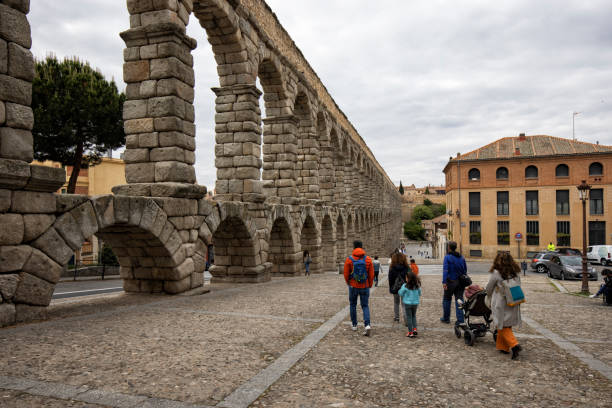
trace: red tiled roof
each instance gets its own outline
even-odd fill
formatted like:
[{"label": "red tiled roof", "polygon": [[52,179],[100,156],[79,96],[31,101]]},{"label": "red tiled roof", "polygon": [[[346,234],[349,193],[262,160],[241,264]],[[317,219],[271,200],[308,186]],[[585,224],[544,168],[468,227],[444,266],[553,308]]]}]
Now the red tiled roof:
[{"label": "red tiled roof", "polygon": [[[505,159],[524,157],[537,157],[572,154],[599,153],[612,152],[612,146],[601,145],[546,135],[536,135],[532,136],[525,136],[525,140],[519,140],[519,137],[505,137],[468,153],[458,156],[462,160]],[[518,147],[520,155],[515,153]],[[455,157],[450,161],[456,161],[457,157]]]}]

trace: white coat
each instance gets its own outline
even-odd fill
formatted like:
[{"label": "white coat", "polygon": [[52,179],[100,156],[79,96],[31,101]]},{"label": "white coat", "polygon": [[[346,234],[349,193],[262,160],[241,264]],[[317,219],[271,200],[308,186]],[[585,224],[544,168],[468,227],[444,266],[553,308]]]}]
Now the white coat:
[{"label": "white coat", "polygon": [[493,323],[492,321],[492,326],[500,330],[506,327],[521,326],[520,304],[516,306],[508,306],[506,301],[502,284],[503,279],[498,271],[494,270],[491,274],[489,281],[486,287],[487,299],[488,304],[490,301]]}]

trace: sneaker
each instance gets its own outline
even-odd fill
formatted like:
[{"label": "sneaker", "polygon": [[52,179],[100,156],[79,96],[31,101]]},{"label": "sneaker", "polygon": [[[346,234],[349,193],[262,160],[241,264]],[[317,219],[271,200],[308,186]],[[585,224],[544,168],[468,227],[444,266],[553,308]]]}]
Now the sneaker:
[{"label": "sneaker", "polygon": [[414,334],[412,335],[416,337],[417,335],[417,329],[415,328],[412,333]]},{"label": "sneaker", "polygon": [[371,329],[370,325],[366,325],[368,326],[365,326],[364,336],[368,336],[369,338],[371,330]]},{"label": "sneaker", "polygon": [[589,295],[589,298],[595,298],[596,296],[596,294],[593,294]]},{"label": "sneaker", "polygon": [[351,327],[352,331],[357,331],[357,326],[355,325]]},{"label": "sneaker", "polygon": [[445,320],[442,316],[440,319],[441,322],[446,324],[450,324],[450,320]]},{"label": "sneaker", "polygon": [[399,322],[399,318],[397,316],[395,319],[394,317],[394,322]]},{"label": "sneaker", "polygon": [[413,332],[409,331],[406,333],[406,337],[410,337],[410,338],[414,337],[414,336]]},{"label": "sneaker", "polygon": [[512,354],[511,359],[513,360],[517,359],[522,348],[518,345],[511,349]]}]

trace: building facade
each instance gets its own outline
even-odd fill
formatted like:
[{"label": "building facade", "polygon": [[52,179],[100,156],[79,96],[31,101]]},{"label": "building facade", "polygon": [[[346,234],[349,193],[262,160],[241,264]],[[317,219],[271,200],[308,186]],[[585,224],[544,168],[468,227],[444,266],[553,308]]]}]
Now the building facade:
[{"label": "building facade", "polygon": [[548,136],[521,136],[503,138],[466,154],[451,158],[445,167],[447,208],[449,216],[448,233],[449,239],[457,241],[463,254],[470,258],[492,258],[500,251],[509,251],[514,257],[525,258],[529,254],[543,249],[551,242],[557,246],[583,248],[583,227],[582,205],[577,187],[584,179],[591,186],[590,199],[586,204],[587,245],[612,244],[612,146],[607,146]]},{"label": "building facade", "polygon": [[402,198],[401,210],[402,212],[402,220],[404,223],[410,220],[415,207],[419,205],[423,205],[426,199],[435,204],[441,204],[446,203],[445,192],[445,186],[435,186],[429,185],[425,187],[416,187],[413,183],[412,185],[403,187],[404,191]]}]

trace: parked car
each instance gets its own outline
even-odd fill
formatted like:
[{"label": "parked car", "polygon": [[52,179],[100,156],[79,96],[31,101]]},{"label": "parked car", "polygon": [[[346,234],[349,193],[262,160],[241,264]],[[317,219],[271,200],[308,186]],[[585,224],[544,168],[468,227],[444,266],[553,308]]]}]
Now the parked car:
[{"label": "parked car", "polygon": [[562,248],[557,248],[555,252],[556,252],[560,255],[569,256],[582,256],[582,252],[580,250],[572,248],[564,247],[560,247]]},{"label": "parked car", "polygon": [[547,263],[555,256],[554,252],[543,251],[536,254],[531,263],[531,269],[532,269],[539,273],[547,273],[549,269]]},{"label": "parked car", "polygon": [[587,260],[592,263],[599,263],[602,265],[612,265],[612,245],[594,245],[587,248]]},{"label": "parked car", "polygon": [[[554,255],[550,261],[545,261],[548,271],[548,277],[564,280],[567,279],[582,279],[582,257],[576,256],[564,256]],[[589,275],[589,280],[597,280],[597,273],[594,267],[590,266],[587,266],[587,271]]]}]

